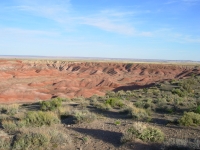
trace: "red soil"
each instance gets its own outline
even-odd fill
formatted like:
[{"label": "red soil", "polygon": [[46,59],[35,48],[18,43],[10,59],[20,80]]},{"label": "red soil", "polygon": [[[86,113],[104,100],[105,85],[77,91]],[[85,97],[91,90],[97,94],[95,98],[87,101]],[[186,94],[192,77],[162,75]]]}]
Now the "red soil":
[{"label": "red soil", "polygon": [[82,96],[89,97],[95,94],[100,95],[104,95],[107,90],[132,89],[139,87],[143,87],[162,81],[176,78],[180,78],[185,77],[191,73],[200,74],[200,67],[193,65],[186,65],[164,64],[145,64],[133,63],[132,65],[124,63],[98,62],[78,62],[56,61],[49,61],[45,60],[41,61],[15,60],[0,60],[0,102],[4,103],[7,102],[26,102],[40,100],[47,100],[51,98],[56,96],[63,97],[69,97],[69,98]]}]

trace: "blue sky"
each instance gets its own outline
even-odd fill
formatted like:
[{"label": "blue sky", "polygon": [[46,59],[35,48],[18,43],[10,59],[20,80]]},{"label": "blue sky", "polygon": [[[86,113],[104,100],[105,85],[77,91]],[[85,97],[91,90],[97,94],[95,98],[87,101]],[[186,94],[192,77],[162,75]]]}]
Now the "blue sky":
[{"label": "blue sky", "polygon": [[36,0],[7,0],[0,2],[0,55],[27,55],[50,56],[100,57],[117,58],[161,59],[174,60],[196,60],[200,61],[200,0],[111,0],[50,0],[46,1]]}]

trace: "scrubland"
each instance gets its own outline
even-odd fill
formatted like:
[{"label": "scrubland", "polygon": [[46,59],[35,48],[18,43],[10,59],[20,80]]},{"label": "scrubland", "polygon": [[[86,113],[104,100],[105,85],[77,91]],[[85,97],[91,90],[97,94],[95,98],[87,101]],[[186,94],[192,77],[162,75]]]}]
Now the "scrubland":
[{"label": "scrubland", "polygon": [[122,150],[129,149],[161,149],[165,150],[174,149],[200,149],[200,75],[196,74],[191,74],[184,78],[164,80],[146,88],[144,87],[132,90],[128,90],[108,91],[104,96],[94,95],[90,97],[81,97],[67,98],[57,97],[44,101],[30,103],[0,104],[0,149],[4,150],[35,149],[59,149],[70,149],[93,149],[97,150],[104,149],[118,149]]}]

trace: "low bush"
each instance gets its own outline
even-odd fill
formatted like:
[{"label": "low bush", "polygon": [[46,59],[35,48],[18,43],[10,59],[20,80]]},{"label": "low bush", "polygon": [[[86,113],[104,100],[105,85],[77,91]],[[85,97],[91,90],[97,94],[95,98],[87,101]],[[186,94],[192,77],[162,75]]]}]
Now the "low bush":
[{"label": "low bush", "polygon": [[176,94],[181,97],[185,97],[187,94],[187,92],[185,91],[183,91],[179,89],[173,89],[172,92],[174,94]]},{"label": "low bush", "polygon": [[152,106],[155,104],[152,103],[152,99],[146,99],[144,100],[140,100],[142,101],[138,100],[138,101],[134,103],[135,106],[139,108],[142,108],[149,109],[147,108],[151,109],[155,106]]},{"label": "low bush", "polygon": [[97,108],[104,111],[109,110],[112,108],[109,104],[103,103],[101,103],[97,101],[97,103],[96,101],[93,105]]},{"label": "low bush", "polygon": [[107,104],[114,108],[122,108],[124,105],[124,103],[122,102],[123,101],[117,98],[110,98],[106,100],[105,103],[106,104]]},{"label": "low bush", "polygon": [[102,103],[96,100],[92,100],[91,99],[90,104],[98,109],[103,110],[103,111],[106,110],[110,110],[112,107],[108,104]]},{"label": "low bush", "polygon": [[45,147],[49,144],[50,140],[50,137],[44,134],[38,133],[22,133],[17,135],[15,140],[14,142],[13,149],[21,149],[26,150],[33,149],[37,149],[41,148],[40,149]]},{"label": "low bush", "polygon": [[40,104],[40,109],[43,111],[52,111],[58,109],[60,106],[61,108],[62,103],[62,99],[60,98],[55,98],[49,101],[42,101]]},{"label": "low bush", "polygon": [[55,147],[53,148],[60,146],[58,145],[71,144],[71,139],[69,135],[58,130],[54,130],[50,132],[49,131],[50,138],[51,136],[50,141],[52,145],[52,147]]},{"label": "low bush", "polygon": [[54,126],[53,128],[51,127],[42,127],[38,128],[32,127],[27,128],[19,129],[19,133],[13,139],[12,149],[17,149],[21,150],[21,149],[25,150],[34,149],[38,149],[43,150],[43,149],[47,150],[52,149],[60,149],[59,145],[60,146],[68,146],[70,145],[72,141],[69,135],[60,130]]},{"label": "low bush", "polygon": [[108,91],[105,95],[109,97],[115,97],[116,95],[117,94],[113,91]]},{"label": "low bush", "polygon": [[8,132],[10,133],[16,131],[17,127],[16,123],[14,121],[8,120],[3,120],[2,123],[3,128]]},{"label": "low bush", "polygon": [[57,111],[57,113],[61,116],[66,115],[64,116],[69,116],[71,114],[71,110],[69,106],[64,106],[66,107],[59,107]]},{"label": "low bush", "polygon": [[128,107],[123,110],[123,112],[124,112],[131,116],[133,119],[143,121],[150,121],[151,120],[150,113],[148,110],[142,108],[138,108],[134,106],[130,106],[132,107]]},{"label": "low bush", "polygon": [[147,142],[163,142],[164,140],[164,135],[161,130],[158,129],[154,127],[148,127],[145,129],[144,130],[141,135],[138,135],[138,139],[139,138],[144,141]]},{"label": "low bush", "polygon": [[182,125],[187,126],[196,126],[200,125],[200,114],[199,114],[192,112],[185,112],[183,116],[179,119],[179,123]]},{"label": "low bush", "polygon": [[92,122],[96,119],[96,115],[92,113],[87,110],[78,111],[78,110],[74,112],[73,115],[75,119],[74,121],[77,123],[82,123],[87,122],[88,123]]},{"label": "low bush", "polygon": [[26,113],[24,119],[21,121],[25,121],[27,127],[28,126],[35,126],[39,127],[45,125],[51,126],[49,125],[60,123],[60,120],[56,114],[52,112],[48,112],[36,111],[30,111]]},{"label": "low bush", "polygon": [[130,142],[135,140],[135,138],[141,139],[142,141],[149,142],[154,142],[159,143],[164,141],[164,134],[160,129],[138,122],[139,123],[134,123],[132,127],[130,127],[122,137],[121,140],[122,143],[127,142],[131,141]]},{"label": "low bush", "polygon": [[9,116],[5,114],[0,114],[0,122],[2,122],[4,120],[8,120],[9,118]]},{"label": "low bush", "polygon": [[17,104],[13,104],[9,105],[4,105],[0,106],[0,113],[5,113],[5,114],[13,116],[13,115],[17,114],[19,109],[19,105]]}]

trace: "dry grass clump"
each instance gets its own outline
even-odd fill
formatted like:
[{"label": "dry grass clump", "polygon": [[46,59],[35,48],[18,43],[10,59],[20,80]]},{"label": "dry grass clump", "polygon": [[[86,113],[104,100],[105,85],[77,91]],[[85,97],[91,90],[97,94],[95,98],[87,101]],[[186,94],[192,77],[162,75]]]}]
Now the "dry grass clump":
[{"label": "dry grass clump", "polygon": [[138,123],[134,123],[126,132],[121,139],[121,142],[131,142],[135,140],[136,138],[146,142],[154,142],[159,143],[164,141],[164,133],[159,129],[145,124],[140,122],[136,122]]},{"label": "dry grass clump", "polygon": [[56,149],[59,147],[63,146],[70,145],[72,141],[69,135],[58,129],[53,127],[47,127],[33,128],[29,127],[31,128],[23,128],[19,130],[19,132],[13,140],[13,149],[22,149],[26,150],[33,149]]},{"label": "dry grass clump", "polygon": [[163,149],[166,150],[195,150],[200,149],[200,140],[198,139],[182,138],[183,139],[179,138],[169,138],[164,142]]},{"label": "dry grass clump", "polygon": [[66,116],[70,115],[72,111],[69,106],[61,106],[63,107],[59,107],[57,111],[57,112],[60,116],[65,115]]},{"label": "dry grass clump", "polygon": [[73,112],[72,115],[74,116],[76,124],[77,123],[84,123],[84,122],[88,123],[92,122],[97,118],[95,114],[90,112],[87,110],[77,110]]},{"label": "dry grass clump", "polygon": [[25,121],[27,127],[28,126],[35,126],[39,127],[44,125],[48,125],[49,126],[53,124],[57,124],[60,123],[60,118],[59,120],[58,115],[53,112],[49,112],[35,111],[30,111],[26,113],[24,119],[23,117],[22,121]]},{"label": "dry grass clump", "polygon": [[98,109],[103,110],[103,111],[110,110],[112,107],[108,104],[100,102],[96,100],[91,100],[90,103],[92,105]]},{"label": "dry grass clump", "polygon": [[34,132],[31,132],[27,133],[21,133],[16,135],[16,140],[14,142],[13,149],[26,149],[24,150],[33,149],[40,149],[45,147],[49,144],[50,140],[50,137],[49,139],[48,135],[43,134],[38,132],[37,134],[37,132],[33,133]]},{"label": "dry grass clump", "polygon": [[17,114],[19,110],[19,106],[21,105],[18,104],[13,104],[9,105],[4,105],[0,106],[0,111],[1,113],[5,113],[5,114],[13,116],[13,115]]},{"label": "dry grass clump", "polygon": [[95,107],[96,105],[96,109],[97,108],[101,110],[110,110],[112,107],[108,104],[100,103],[96,103]]},{"label": "dry grass clump", "polygon": [[4,120],[0,123],[2,123],[2,126],[6,132],[10,133],[16,131],[17,130],[17,126],[15,122],[12,120]]},{"label": "dry grass clump", "polygon": [[0,137],[0,150],[9,150],[11,146],[11,139],[9,138]]},{"label": "dry grass clump", "polygon": [[148,110],[142,108],[138,108],[134,106],[130,106],[126,108],[122,111],[125,113],[126,113],[132,117],[133,119],[143,121],[150,121],[151,120],[150,113]]},{"label": "dry grass clump", "polygon": [[60,145],[70,145],[72,141],[69,135],[65,133],[62,133],[64,132],[57,129],[56,130],[50,131],[49,132],[50,137],[51,137],[50,141],[53,147],[58,147]]},{"label": "dry grass clump", "polygon": [[4,120],[10,119],[8,118],[11,117],[6,114],[0,114],[0,122]]},{"label": "dry grass clump", "polygon": [[22,119],[18,121],[14,120],[4,120],[2,121],[2,125],[5,130],[10,133],[15,131],[20,128],[25,126],[29,127],[32,126],[36,127],[40,127],[44,125],[51,126],[51,125],[60,123],[60,118],[59,120],[58,115],[53,112],[49,112],[35,111],[30,111],[25,114],[24,118],[20,118]]},{"label": "dry grass clump", "polygon": [[90,101],[81,101],[78,106],[80,109],[86,109],[87,107],[87,105],[88,107],[90,103],[88,102]]}]

